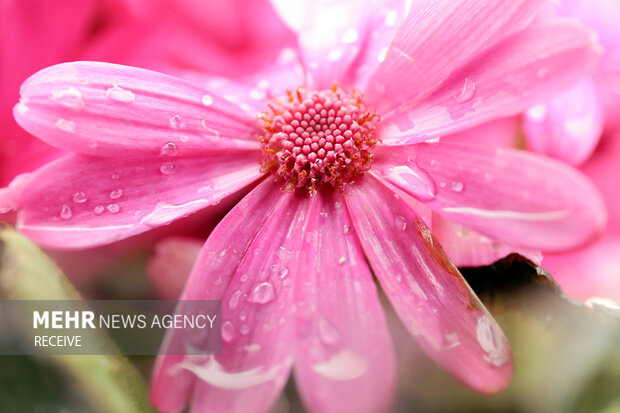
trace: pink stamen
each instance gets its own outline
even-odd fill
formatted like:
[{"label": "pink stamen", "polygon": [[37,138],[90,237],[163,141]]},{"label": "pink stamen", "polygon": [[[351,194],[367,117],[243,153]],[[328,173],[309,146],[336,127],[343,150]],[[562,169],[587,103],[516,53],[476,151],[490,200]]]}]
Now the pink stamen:
[{"label": "pink stamen", "polygon": [[373,158],[371,149],[377,142],[375,131],[379,118],[373,109],[363,104],[361,96],[355,91],[347,95],[336,86],[328,90],[309,92],[300,89],[287,93],[286,102],[277,101],[270,106],[272,114],[261,114],[264,133],[260,138],[263,145],[263,159],[261,164],[264,171],[270,171],[284,182],[286,190],[305,189],[311,195],[315,193],[319,185],[327,183],[340,190],[370,169]]}]

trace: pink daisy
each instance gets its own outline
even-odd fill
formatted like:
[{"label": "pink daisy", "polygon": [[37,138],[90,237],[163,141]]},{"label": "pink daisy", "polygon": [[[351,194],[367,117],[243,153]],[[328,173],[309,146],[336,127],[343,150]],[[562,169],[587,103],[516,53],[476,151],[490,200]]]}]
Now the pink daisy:
[{"label": "pink daisy", "polygon": [[280,1],[275,6],[297,35],[299,48],[283,50],[271,70],[254,77],[250,86],[218,79],[206,81],[209,90],[167,75],[131,67],[80,61],[46,68],[25,82],[13,114],[24,128],[52,145],[74,152],[21,180],[10,193],[20,229],[41,244],[77,248],[108,243],[161,226],[213,204],[245,188],[253,188],[219,224],[204,245],[181,298],[223,300],[222,354],[199,361],[179,356],[160,356],[152,380],[152,402],[163,411],[178,411],[191,401],[193,411],[226,412],[265,412],[271,407],[293,368],[299,391],[310,410],[320,412],[378,412],[389,406],[394,385],[394,354],[370,268],[403,322],[431,358],[471,388],[488,394],[505,386],[512,374],[512,356],[503,333],[444,253],[412,206],[418,203],[491,236],[523,247],[561,250],[580,245],[599,233],[606,220],[601,198],[586,178],[568,166],[523,152],[427,141],[495,118],[514,114],[577,80],[595,66],[599,53],[593,33],[571,21],[549,21],[529,26],[541,1],[528,0],[478,1],[471,0],[419,1],[406,11],[404,2],[388,1],[377,4],[350,0],[324,3],[301,2],[302,13],[291,14]]}]

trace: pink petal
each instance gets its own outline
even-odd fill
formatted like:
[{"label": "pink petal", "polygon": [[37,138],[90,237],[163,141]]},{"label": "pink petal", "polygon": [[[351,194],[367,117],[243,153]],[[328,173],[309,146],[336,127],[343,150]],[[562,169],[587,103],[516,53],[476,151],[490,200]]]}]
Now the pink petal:
[{"label": "pink petal", "polygon": [[370,174],[354,184],[347,187],[346,202],[364,250],[374,272],[403,323],[431,358],[456,377],[475,390],[486,393],[495,392],[506,385],[512,374],[513,366],[509,346],[502,332],[488,312],[447,257],[428,229],[410,206],[396,197],[393,192]]},{"label": "pink petal", "polygon": [[171,159],[164,157],[143,160],[137,159],[95,158],[78,155],[72,155],[49,164],[38,170],[21,183],[13,195],[14,201],[20,209],[18,217],[17,227],[41,245],[59,248],[84,248],[108,243],[164,225],[213,204],[257,180],[261,175],[258,164],[258,152],[248,151],[231,154],[221,154],[191,158]]},{"label": "pink petal", "polygon": [[368,27],[370,16],[376,13],[375,9],[366,2],[355,0],[331,1],[318,3],[307,0],[292,2],[285,0],[272,0],[276,10],[284,21],[296,32],[309,84],[313,89],[326,89],[341,80],[352,62],[356,57],[361,45],[369,34]]},{"label": "pink petal", "polygon": [[[309,202],[307,198],[290,193],[283,194],[268,214],[264,223],[249,244],[242,233],[224,250],[213,250],[208,240],[202,255],[208,254],[217,258],[236,254],[239,264],[223,272],[215,272],[213,266],[203,267],[199,261],[194,270],[184,296],[188,298],[217,298],[210,294],[216,289],[203,289],[196,293],[187,292],[194,287],[193,279],[200,277],[216,285],[223,284],[222,306],[222,332],[223,346],[221,355],[210,358],[203,364],[191,364],[185,363],[184,367],[194,373],[200,380],[194,385],[192,411],[227,412],[266,412],[272,405],[285,383],[292,365],[295,349],[293,340],[295,324],[292,319],[293,299],[297,274],[304,269],[298,266],[303,234],[307,225]],[[277,191],[277,187],[271,182],[271,191]],[[219,237],[215,230],[210,239]]]},{"label": "pink petal", "polygon": [[435,93],[419,101],[409,101],[390,116],[384,114],[383,143],[390,145],[414,143],[445,134],[454,133],[493,119],[514,115],[569,86],[590,72],[598,60],[600,48],[596,45],[596,38],[592,31],[573,21],[556,21],[537,24],[508,38],[458,71],[453,73]]},{"label": "pink petal", "polygon": [[529,148],[533,151],[558,159],[573,165],[579,165],[589,158],[600,139],[603,129],[603,117],[600,99],[595,86],[591,79],[586,79],[576,84],[569,89],[556,95],[544,103],[533,107],[526,112],[523,125]]},{"label": "pink petal", "polygon": [[381,56],[384,60],[370,80],[366,96],[379,113],[386,114],[400,103],[405,102],[408,107],[418,98],[434,89],[452,73],[461,68],[475,57],[509,35],[525,27],[532,20],[541,0],[421,0],[414,3],[406,19],[396,34],[387,55]]},{"label": "pink petal", "polygon": [[450,142],[468,144],[473,144],[483,146],[500,147],[511,148],[518,147],[522,138],[520,135],[521,118],[516,116],[505,118],[497,119],[463,131],[454,134],[441,137],[441,142]]},{"label": "pink petal", "polygon": [[295,368],[296,382],[305,404],[310,411],[326,413],[374,413],[387,411],[391,403],[395,384],[394,352],[374,283],[347,211],[343,197],[339,192],[321,191],[311,198],[308,222],[299,260],[299,266],[305,270],[297,274],[296,321],[299,344]]},{"label": "pink petal", "polygon": [[29,78],[21,87],[22,100],[14,109],[15,118],[22,127],[52,145],[79,153],[129,158],[155,156],[161,154],[167,144],[176,144],[178,156],[191,156],[221,150],[259,148],[259,143],[253,139],[258,127],[254,119],[238,106],[222,98],[208,93],[180,79],[147,70],[111,64],[91,62],[78,62],[57,65],[43,70]]},{"label": "pink petal", "polygon": [[[578,171],[560,162],[518,150],[480,147],[447,143],[406,145],[395,151],[384,148],[377,152],[377,160],[374,165],[386,180],[414,196],[424,195],[423,202],[437,212],[453,220],[506,243],[524,248],[548,250],[563,250],[579,246],[602,232],[605,227],[606,213],[602,198],[592,183]],[[420,191],[421,182],[427,185],[425,193]]]},{"label": "pink petal", "polygon": [[155,247],[155,255],[149,259],[148,266],[148,274],[151,282],[157,291],[160,297],[164,299],[175,300],[179,298],[188,278],[192,268],[197,259],[203,244],[201,240],[193,238],[183,237],[169,237],[158,243]]},{"label": "pink petal", "polygon": [[407,11],[406,1],[402,0],[383,0],[378,4],[382,4],[369,17],[367,30],[370,35],[365,37],[364,41],[360,45],[360,50],[354,62],[350,65],[348,73],[344,80],[344,84],[349,84],[364,90],[369,79],[384,58],[397,30],[405,18]]},{"label": "pink petal", "polygon": [[544,257],[540,251],[529,250],[512,246],[481,234],[463,225],[454,222],[440,215],[435,213],[433,219],[432,232],[441,244],[450,260],[458,267],[472,267],[489,265],[498,260],[503,258],[512,253],[518,253],[539,265]]},{"label": "pink petal", "polygon": [[569,296],[582,301],[586,301],[595,297],[610,299],[620,305],[620,262],[620,234],[609,234],[602,239],[580,250],[557,254],[545,254],[542,265],[555,279]]},{"label": "pink petal", "polygon": [[[252,242],[280,199],[280,193],[271,180],[264,180],[234,208],[226,216],[214,230],[208,239],[199,256],[181,297],[182,300],[211,299],[222,299],[235,271],[247,253],[253,254],[255,252],[249,249]],[[151,401],[159,410],[167,412],[180,411],[189,401],[195,377],[191,372],[185,370],[179,371],[177,364],[183,360],[182,356],[159,356],[155,365],[150,387]]]}]

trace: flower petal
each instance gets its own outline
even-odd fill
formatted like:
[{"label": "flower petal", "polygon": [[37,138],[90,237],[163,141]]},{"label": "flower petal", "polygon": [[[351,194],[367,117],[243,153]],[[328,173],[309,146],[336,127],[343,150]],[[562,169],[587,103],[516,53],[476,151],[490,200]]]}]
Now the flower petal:
[{"label": "flower petal", "polygon": [[[280,193],[271,180],[265,180],[249,193],[236,207],[231,210],[210,235],[197,260],[181,298],[182,300],[213,299],[222,299],[235,271],[248,251],[251,243],[266,220],[272,213],[280,198]],[[183,361],[183,357],[174,355],[160,355],[156,362],[150,386],[151,401],[159,410],[167,412],[181,411],[188,402],[191,396],[195,375],[186,370],[178,370],[177,365]]]},{"label": "flower petal", "polygon": [[164,157],[145,160],[96,158],[79,155],[71,155],[44,166],[19,183],[19,187],[12,190],[13,201],[19,209],[17,227],[37,242],[46,246],[58,248],[85,248],[112,242],[164,225],[215,203],[257,180],[261,175],[258,164],[258,153],[253,150],[231,154],[210,155],[197,158],[169,159]]},{"label": "flower petal", "polygon": [[579,82],[567,90],[556,95],[547,102],[533,107],[526,112],[523,125],[529,148],[533,151],[558,159],[573,165],[579,165],[589,158],[596,146],[601,136],[603,129],[603,114],[600,99],[595,86],[591,79],[586,79]]},{"label": "flower petal", "polygon": [[555,251],[576,247],[592,239],[604,229],[606,220],[606,210],[600,194],[591,182],[578,171],[558,161],[515,149],[488,148],[448,143],[426,143],[400,147],[397,152],[384,147],[377,154],[377,160],[374,165],[386,180],[415,197],[420,191],[418,187],[410,185],[409,181],[421,180],[429,186],[423,200],[428,206],[446,217],[508,244],[525,248]]},{"label": "flower petal", "polygon": [[457,132],[493,119],[514,115],[560,91],[587,75],[594,68],[599,56],[600,48],[596,43],[596,37],[593,32],[576,22],[556,20],[533,25],[507,39],[449,77],[437,91],[419,101],[409,101],[391,115],[384,114],[382,137],[384,143],[388,145],[415,143],[446,134]]},{"label": "flower petal", "polygon": [[169,143],[176,145],[179,156],[193,156],[220,150],[260,148],[254,136],[258,129],[256,122],[238,106],[220,97],[208,93],[178,78],[142,69],[97,62],[77,62],[61,64],[47,68],[30,77],[21,87],[22,100],[14,108],[14,116],[21,126],[44,141],[60,148],[85,154],[131,158],[159,155]]},{"label": "flower petal", "polygon": [[330,87],[335,83],[341,80],[360,49],[361,45],[369,34],[367,29],[370,17],[376,12],[373,2],[363,2],[356,0],[347,0],[339,1],[329,0],[318,3],[314,1],[300,0],[293,2],[286,0],[272,0],[276,10],[284,21],[298,34],[298,41],[310,87],[321,90]]},{"label": "flower petal", "polygon": [[396,198],[394,193],[370,174],[353,185],[349,185],[345,194],[347,205],[364,250],[373,270],[400,318],[428,355],[444,368],[473,389],[485,393],[497,391],[506,385],[511,376],[513,367],[509,346],[502,332],[488,312],[447,257],[428,229],[408,204]]},{"label": "flower petal", "polygon": [[486,236],[463,225],[454,222],[447,218],[435,213],[432,222],[432,232],[441,244],[444,250],[454,264],[458,267],[473,267],[489,265],[498,260],[503,258],[512,253],[518,253],[532,261],[539,266],[542,261],[543,256],[540,251],[529,250],[512,246]]},{"label": "flower petal", "polygon": [[175,300],[179,298],[193,266],[196,261],[203,244],[202,240],[194,238],[173,236],[165,239],[155,245],[155,254],[149,259],[148,266],[148,274],[151,282],[162,299]]},{"label": "flower petal", "polygon": [[395,379],[394,353],[383,313],[369,268],[347,212],[341,193],[325,190],[312,197],[307,230],[299,259],[299,266],[306,270],[297,274],[296,321],[299,342],[295,370],[296,381],[305,404],[310,411],[326,413],[335,412],[375,413],[387,411],[392,401]]},{"label": "flower petal", "polygon": [[507,36],[525,27],[532,20],[541,0],[422,0],[414,2],[409,14],[395,36],[384,60],[372,77],[366,93],[369,100],[379,113],[386,114],[400,103],[406,102],[409,107],[410,102],[434,89],[452,73],[471,61],[475,56],[486,50]]}]

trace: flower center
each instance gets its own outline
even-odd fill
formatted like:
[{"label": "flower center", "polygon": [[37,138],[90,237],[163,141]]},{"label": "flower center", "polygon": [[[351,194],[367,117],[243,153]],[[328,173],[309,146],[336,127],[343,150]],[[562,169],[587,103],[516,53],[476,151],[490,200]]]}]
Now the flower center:
[{"label": "flower center", "polygon": [[261,164],[263,171],[270,171],[285,183],[284,189],[290,191],[298,189],[306,190],[311,195],[315,193],[319,185],[327,183],[340,190],[370,169],[373,158],[371,149],[377,142],[375,131],[379,118],[375,111],[363,103],[361,95],[356,91],[346,93],[335,86],[327,90],[308,92],[298,88],[294,93],[289,91],[284,99],[276,100],[270,106],[272,114],[261,114],[264,132],[261,137],[263,157]]}]

